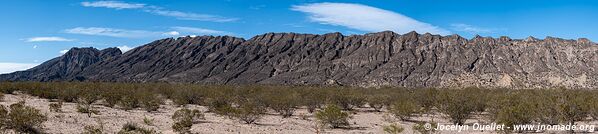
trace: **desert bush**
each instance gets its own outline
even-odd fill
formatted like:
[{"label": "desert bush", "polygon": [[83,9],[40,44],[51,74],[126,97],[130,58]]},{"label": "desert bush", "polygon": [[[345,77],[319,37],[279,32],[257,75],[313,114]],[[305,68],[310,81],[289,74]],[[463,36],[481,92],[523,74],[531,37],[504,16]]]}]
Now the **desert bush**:
[{"label": "desert bush", "polygon": [[238,107],[235,107],[231,109],[227,109],[231,111],[231,117],[238,119],[242,121],[247,124],[251,124],[254,123],[261,118],[262,118],[263,114],[266,110],[267,109],[263,106],[253,101],[248,101],[244,102],[239,102]]},{"label": "desert bush", "polygon": [[465,121],[467,119],[472,115],[472,113],[476,111],[476,105],[478,105],[477,99],[474,97],[478,97],[474,94],[467,93],[467,90],[455,89],[448,91],[449,90],[442,91],[439,95],[439,110],[443,113],[448,116],[451,122],[462,125]]},{"label": "desert bush", "polygon": [[390,96],[381,94],[377,94],[375,95],[370,95],[366,97],[367,99],[367,104],[376,111],[379,112],[381,112],[381,109],[385,106],[389,106]]},{"label": "desert bush", "polygon": [[[424,113],[431,113],[431,110],[435,107],[436,107],[439,102],[438,101],[438,90],[434,88],[426,88],[422,89],[415,89],[415,92],[411,95],[415,103],[417,103],[417,105],[421,107],[421,112]],[[403,94],[407,94],[404,90],[403,93]]]},{"label": "desert bush", "polygon": [[199,94],[199,91],[195,90],[193,89],[195,88],[187,87],[179,90],[175,90],[172,94],[172,96],[171,98],[174,103],[178,105],[195,104],[199,104],[202,102],[202,98],[203,98],[201,94]]},{"label": "desert bush", "polygon": [[363,106],[366,102],[365,96],[361,93],[359,93],[353,89],[332,89],[333,93],[329,94],[330,98],[329,102],[336,105],[341,107],[344,110],[353,110],[354,107],[359,107]]},{"label": "desert bush", "polygon": [[77,108],[76,106],[77,112],[82,113],[84,113],[88,115],[88,117],[91,117],[92,114],[94,114],[98,115],[99,113],[99,111],[94,109],[95,108],[91,105],[81,104],[77,104]]},{"label": "desert bush", "polygon": [[153,124],[154,120],[155,119],[149,119],[151,118],[144,117],[143,121],[144,123],[145,124],[151,126],[155,125]]},{"label": "desert bush", "polygon": [[333,128],[338,128],[342,127],[349,126],[348,117],[349,119],[349,114],[345,112],[342,111],[338,106],[334,105],[328,105],[328,106],[321,110],[317,112],[316,113],[316,119],[322,124],[326,126],[329,126]]},{"label": "desert bush", "polygon": [[490,116],[490,119],[498,124],[503,124],[506,126],[513,128],[513,125],[522,124],[529,124],[533,122],[535,118],[534,109],[535,104],[526,97],[528,94],[523,93],[519,92],[510,92],[506,93],[498,94],[491,99],[494,101],[491,101],[488,112]]},{"label": "desert bush", "polygon": [[38,110],[32,107],[26,106],[23,102],[20,102],[10,105],[10,110],[6,110],[3,105],[0,109],[0,128],[7,129],[11,129],[18,133],[41,133],[42,123],[47,121],[47,117]]},{"label": "desert bush", "polygon": [[559,109],[557,109],[559,104],[557,103],[559,100],[556,94],[550,90],[544,90],[540,91],[526,91],[530,100],[529,101],[534,103],[534,107],[530,107],[534,110],[533,114],[535,114],[535,122],[539,122],[543,124],[547,124],[554,125],[558,124],[560,121]]},{"label": "desert bush", "polygon": [[125,111],[134,109],[140,107],[140,103],[138,99],[133,95],[125,95],[119,100],[118,105],[119,105],[121,109],[125,110]]},{"label": "desert bush", "polygon": [[589,116],[590,110],[590,106],[587,101],[594,97],[589,95],[583,91],[575,90],[571,90],[561,89],[558,91],[556,91],[559,96],[558,95],[557,102],[557,110],[559,114],[561,123],[571,124],[575,124],[575,122],[583,120],[587,117]]},{"label": "desert bush", "polygon": [[156,134],[158,133],[154,130],[141,127],[138,124],[130,122],[126,122],[121,129],[117,134]]},{"label": "desert bush", "polygon": [[326,99],[325,101],[327,95],[324,90],[317,89],[317,88],[310,87],[305,89],[300,90],[300,105],[306,106],[308,110],[309,113],[311,113],[315,112],[316,109],[319,108],[324,104],[325,104]]},{"label": "desert bush", "polygon": [[172,127],[173,128],[175,132],[182,133],[190,133],[189,129],[190,130],[194,122],[196,122],[201,119],[205,119],[203,113],[202,113],[198,110],[192,110],[184,108],[183,109],[177,110],[171,118],[173,119],[174,123]]},{"label": "desert bush", "polygon": [[389,134],[399,134],[403,132],[404,130],[404,128],[398,125],[393,123],[394,124],[391,124],[387,126],[383,126],[383,131]]},{"label": "desert bush", "polygon": [[299,101],[297,96],[295,93],[291,92],[277,91],[279,92],[275,92],[275,94],[269,95],[268,98],[267,105],[272,109],[280,114],[284,118],[286,118],[292,116],[295,110],[298,105],[298,101]]},{"label": "desert bush", "polygon": [[95,121],[99,124],[96,126],[92,125],[88,125],[84,127],[84,132],[81,134],[103,134],[104,132],[104,123],[99,119]]},{"label": "desert bush", "polygon": [[392,114],[397,118],[402,120],[405,121],[409,119],[420,111],[420,107],[416,105],[417,104],[410,99],[406,98],[404,99],[402,99],[398,100],[391,105],[389,109],[389,112]]},{"label": "desert bush", "polygon": [[53,103],[51,103],[49,105],[49,110],[52,112],[62,112],[62,108],[63,102],[61,101]]},{"label": "desert bush", "polygon": [[[591,98],[588,102],[589,109],[589,113],[588,114],[593,118],[591,119],[598,120],[598,97],[595,97]],[[594,93],[589,94],[593,96],[598,96],[598,95],[595,91]]]},{"label": "desert bush", "polygon": [[156,94],[145,92],[146,93],[141,93],[139,97],[138,96],[138,100],[140,104],[140,106],[148,112],[156,111],[159,109],[160,105],[164,104],[164,99],[160,96],[157,94]]},{"label": "desert bush", "polygon": [[113,108],[115,106],[116,106],[125,95],[126,93],[122,91],[121,90],[123,89],[115,88],[110,88],[106,91],[101,93],[101,95],[105,102],[105,106]]},{"label": "desert bush", "polygon": [[4,105],[0,105],[0,132],[1,132],[7,129],[8,127],[8,123],[10,123],[8,119],[8,114],[9,112]]}]

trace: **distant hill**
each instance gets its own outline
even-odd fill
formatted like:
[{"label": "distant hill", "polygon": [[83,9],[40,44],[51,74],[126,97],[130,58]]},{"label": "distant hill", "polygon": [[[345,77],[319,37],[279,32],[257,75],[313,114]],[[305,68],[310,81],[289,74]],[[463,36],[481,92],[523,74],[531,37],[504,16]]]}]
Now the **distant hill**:
[{"label": "distant hill", "polygon": [[469,40],[456,35],[444,36],[411,32],[403,35],[387,31],[362,35],[345,36],[339,33],[331,33],[322,35],[287,33],[269,33],[256,36],[248,40],[227,36],[209,36],[187,37],[161,39],[136,48],[123,54],[116,48],[101,50],[90,48],[74,48],[65,54],[29,70],[0,75],[0,80],[19,81],[95,81],[118,82],[171,82],[213,84],[272,84],[295,85],[335,85],[369,87],[390,86],[415,87],[462,87],[469,86],[519,88],[564,87],[577,88],[598,88],[598,45],[586,39],[571,40],[549,37],[542,40],[531,37],[521,40],[516,40],[506,37],[494,38],[477,36]]}]

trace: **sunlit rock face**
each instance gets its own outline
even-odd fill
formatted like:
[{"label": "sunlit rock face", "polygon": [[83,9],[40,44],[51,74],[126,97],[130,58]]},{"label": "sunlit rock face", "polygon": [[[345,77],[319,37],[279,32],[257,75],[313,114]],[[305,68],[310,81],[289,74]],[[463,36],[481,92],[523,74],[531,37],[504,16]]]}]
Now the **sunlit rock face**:
[{"label": "sunlit rock face", "polygon": [[487,87],[528,88],[563,87],[574,88],[598,88],[598,45],[586,39],[570,40],[548,37],[542,40],[532,37],[520,40],[507,37],[492,38],[477,36],[471,39],[466,39],[456,35],[444,36],[411,32],[402,35],[391,32],[380,32],[361,35],[346,36],[339,33],[333,33],[321,35],[289,33],[270,33],[259,35],[247,40],[228,36],[200,36],[162,39],[136,48],[121,55],[120,51],[101,56],[81,58],[90,60],[77,61],[74,65],[64,67],[59,77],[48,77],[41,75],[48,72],[35,69],[52,67],[56,64],[64,64],[50,61],[31,70],[0,76],[4,80],[50,81],[54,80],[69,81],[74,80],[120,82],[170,82],[212,84],[271,84],[294,85],[335,85],[369,87],[394,86],[409,87],[466,87],[470,86]]}]

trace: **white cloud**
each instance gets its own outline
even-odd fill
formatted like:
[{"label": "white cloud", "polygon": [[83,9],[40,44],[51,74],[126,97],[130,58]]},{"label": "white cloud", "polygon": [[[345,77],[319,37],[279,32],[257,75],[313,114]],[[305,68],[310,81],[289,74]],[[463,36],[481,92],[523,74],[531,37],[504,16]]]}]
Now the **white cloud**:
[{"label": "white cloud", "polygon": [[309,14],[309,20],[323,24],[342,26],[354,29],[371,32],[376,32],[388,30],[394,31],[398,33],[406,33],[412,31],[416,31],[422,33],[429,32],[429,33],[445,35],[450,34],[449,31],[427,23],[421,22],[407,16],[395,12],[359,4],[343,3],[312,3],[314,4],[297,5],[293,6],[291,10],[303,12]]},{"label": "white cloud", "polygon": [[99,1],[95,2],[81,2],[81,5],[85,7],[97,7],[117,9],[139,9],[142,11],[153,14],[163,16],[174,17],[178,19],[185,20],[207,21],[218,22],[229,22],[239,20],[236,18],[231,18],[214,15],[194,13],[170,10],[166,10],[160,7],[154,6],[138,3],[129,3],[117,1]]},{"label": "white cloud", "polygon": [[145,4],[133,3],[126,3],[118,1],[98,1],[94,2],[81,2],[81,5],[87,7],[101,7],[105,8],[122,9],[134,9],[141,8],[145,7]]},{"label": "white cloud", "polygon": [[24,42],[62,42],[73,41],[72,39],[68,39],[60,37],[31,37],[33,38],[29,38]]},{"label": "white cloud", "polygon": [[125,45],[124,46],[120,46],[116,47],[119,48],[123,53],[128,51],[134,48],[132,47],[130,47]]},{"label": "white cloud", "polygon": [[133,38],[154,37],[158,37],[171,35],[177,33],[169,32],[149,31],[141,30],[137,30],[117,29],[113,28],[95,27],[75,27],[77,28],[67,29],[64,31],[67,33],[75,34],[92,35],[103,36],[116,37]]},{"label": "white cloud", "polygon": [[190,34],[198,34],[202,35],[209,34],[217,35],[224,34],[231,34],[228,32],[222,31],[209,29],[193,27],[172,27],[174,30]]},{"label": "white cloud", "polygon": [[490,28],[486,28],[478,27],[466,24],[458,23],[456,24],[451,24],[451,29],[455,31],[465,32],[473,34],[480,33],[492,33],[496,31],[497,29]]},{"label": "white cloud", "polygon": [[162,33],[165,35],[172,36],[176,36],[180,34],[179,32],[175,31],[169,31],[171,32]]},{"label": "white cloud", "polygon": [[64,54],[65,54],[70,50],[63,50],[59,51],[59,53]]},{"label": "white cloud", "polygon": [[29,69],[38,65],[39,64],[31,63],[0,63],[0,74],[9,73],[17,71],[21,71],[24,70]]},{"label": "white cloud", "polygon": [[154,14],[163,16],[174,17],[178,19],[185,20],[207,21],[218,22],[229,22],[239,20],[236,18],[228,18],[214,15],[204,14],[193,13],[177,11],[166,10],[158,9],[149,9],[143,11],[148,12]]}]

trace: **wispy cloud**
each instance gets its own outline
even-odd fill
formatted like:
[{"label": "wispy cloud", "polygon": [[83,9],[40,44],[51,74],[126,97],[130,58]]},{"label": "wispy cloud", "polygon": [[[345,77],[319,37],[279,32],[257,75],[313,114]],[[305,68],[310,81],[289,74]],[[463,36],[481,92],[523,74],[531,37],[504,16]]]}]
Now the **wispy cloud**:
[{"label": "wispy cloud", "polygon": [[192,27],[183,27],[177,26],[179,27],[172,27],[172,29],[181,32],[191,34],[196,34],[203,35],[207,34],[212,35],[217,35],[230,34],[232,33],[228,32],[216,30],[202,28]]},{"label": "wispy cloud", "polygon": [[31,63],[0,63],[0,74],[11,73],[11,72],[20,71],[24,70],[29,69],[38,65],[39,64]]},{"label": "wispy cloud", "polygon": [[231,18],[223,17],[215,15],[203,14],[194,13],[177,11],[166,10],[158,9],[160,8],[157,8],[153,9],[148,9],[143,11],[158,15],[165,16],[174,17],[178,19],[185,20],[207,21],[218,22],[229,22],[239,20],[236,18]]},{"label": "wispy cloud", "polygon": [[116,47],[119,48],[122,52],[126,52],[134,48],[132,47],[130,47],[125,45],[124,46],[120,46]]},{"label": "wispy cloud", "polygon": [[501,29],[493,28],[486,28],[469,25],[467,24],[457,23],[455,24],[451,24],[451,29],[455,31],[466,32],[472,34],[489,33],[495,33],[495,32],[500,30]]},{"label": "wispy cloud", "polygon": [[105,36],[114,37],[135,38],[152,37],[156,37],[167,36],[173,34],[172,32],[161,32],[153,31],[137,30],[117,29],[113,28],[95,27],[75,27],[77,28],[67,29],[65,31],[66,33],[77,34],[90,35]]},{"label": "wispy cloud", "polygon": [[155,6],[139,3],[129,3],[118,1],[99,1],[95,2],[81,2],[81,5],[85,7],[99,7],[103,8],[122,9],[139,9],[142,11],[156,15],[172,17],[183,20],[209,21],[216,22],[229,22],[239,20],[236,18],[223,17],[221,16],[208,14],[204,14],[188,12],[179,11],[171,10],[167,10],[161,7]]},{"label": "wispy cloud", "polygon": [[59,53],[64,54],[65,54],[70,50],[65,50],[67,49],[59,51]]},{"label": "wispy cloud", "polygon": [[105,8],[122,9],[136,9],[145,7],[145,4],[135,3],[126,3],[118,1],[97,1],[95,2],[81,2],[81,5],[87,7],[101,7]]},{"label": "wispy cloud", "polygon": [[27,42],[62,42],[73,41],[73,39],[68,39],[60,37],[31,37],[33,38],[29,38],[24,41]]},{"label": "wispy cloud", "polygon": [[416,31],[422,33],[429,32],[429,33],[445,35],[450,34],[449,31],[427,23],[421,22],[407,16],[394,12],[369,6],[365,5],[348,3],[315,3],[311,4],[299,5],[292,6],[291,10],[303,12],[309,14],[309,20],[323,24],[342,26],[363,31],[374,32],[389,30],[401,33],[406,33],[412,31]]}]

